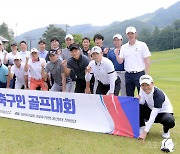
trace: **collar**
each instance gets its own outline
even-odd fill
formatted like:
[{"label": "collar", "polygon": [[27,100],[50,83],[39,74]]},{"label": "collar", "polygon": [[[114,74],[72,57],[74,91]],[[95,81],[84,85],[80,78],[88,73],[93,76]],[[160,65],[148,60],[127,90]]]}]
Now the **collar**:
[{"label": "collar", "polygon": [[47,51],[45,50],[41,51],[39,51],[40,55],[42,52],[43,54]]},{"label": "collar", "polygon": [[81,61],[82,60],[82,56],[81,53],[79,59],[76,60],[76,59],[72,57],[74,61]]},{"label": "collar", "polygon": [[137,45],[139,41],[137,40],[136,40],[134,45],[130,45],[129,41],[128,44],[130,46],[136,46]]},{"label": "collar", "polygon": [[26,54],[27,50],[25,51],[20,51],[21,53]]},{"label": "collar", "polygon": [[98,66],[102,65],[104,62],[104,58],[103,56],[100,62],[95,62],[95,65]]},{"label": "collar", "polygon": [[83,52],[86,52],[90,50],[89,47],[86,51],[83,47]]}]

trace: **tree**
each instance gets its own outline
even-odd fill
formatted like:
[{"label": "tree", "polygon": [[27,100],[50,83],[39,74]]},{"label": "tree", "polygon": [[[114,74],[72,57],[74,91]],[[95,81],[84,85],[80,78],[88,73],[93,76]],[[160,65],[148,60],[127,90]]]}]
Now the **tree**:
[{"label": "tree", "polygon": [[180,19],[178,19],[174,21],[173,24],[174,27],[176,31],[180,29]]},{"label": "tree", "polygon": [[[9,29],[7,24],[3,22],[0,26],[0,36],[1,36],[5,38],[11,42],[14,40],[14,33],[12,29]],[[10,44],[7,44],[5,47],[6,50],[9,51],[10,51]]]},{"label": "tree", "polygon": [[62,46],[62,44],[66,41],[64,40],[66,33],[63,29],[56,27],[53,25],[49,25],[47,28],[47,29],[43,34],[41,39],[44,39],[46,43],[47,47],[47,48],[49,51],[51,47],[50,46],[50,42],[51,38],[55,36],[59,38],[60,42],[60,46]]},{"label": "tree", "polygon": [[143,41],[144,43],[145,41],[148,46],[151,51],[152,49],[152,40],[151,33],[148,29],[144,28],[139,32],[138,37],[138,39]]},{"label": "tree", "polygon": [[168,26],[163,29],[162,30],[160,34],[159,50],[168,50],[173,48],[173,30],[171,26]]},{"label": "tree", "polygon": [[0,35],[9,40],[10,42],[13,41],[14,34],[12,30],[13,29],[9,29],[7,24],[3,22],[0,26]]},{"label": "tree", "polygon": [[159,50],[160,38],[160,32],[161,32],[158,27],[159,26],[155,26],[153,31],[152,34],[152,50],[154,51],[158,51]]}]

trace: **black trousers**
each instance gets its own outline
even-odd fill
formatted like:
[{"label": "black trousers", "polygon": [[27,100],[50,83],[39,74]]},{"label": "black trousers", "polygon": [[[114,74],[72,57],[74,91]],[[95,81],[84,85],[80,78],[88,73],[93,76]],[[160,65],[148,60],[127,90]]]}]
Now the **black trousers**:
[{"label": "black trousers", "polygon": [[75,93],[85,93],[86,83],[86,81],[81,79],[76,79]]},{"label": "black trousers", "polygon": [[[98,81],[98,85],[96,90],[96,94],[99,94],[106,95],[110,88],[110,87],[109,83],[108,85],[104,85],[102,82]],[[120,85],[121,81],[119,77],[118,76],[115,82],[115,84],[114,95],[118,96],[120,91]]]},{"label": "black trousers", "polygon": [[135,88],[136,86],[139,94],[140,86],[140,85],[139,81],[140,77],[146,73],[143,71],[140,72],[136,73],[130,73],[126,72],[125,75],[126,86],[126,90],[127,96],[131,96],[134,97],[134,94]]},{"label": "black trousers", "polygon": [[[175,120],[172,113],[159,113],[155,119],[155,123],[159,123],[163,125],[164,132],[167,133],[169,129],[174,127],[175,125]],[[140,127],[145,126],[145,121],[149,120],[151,112],[151,109],[146,105],[141,105],[140,103]]]}]

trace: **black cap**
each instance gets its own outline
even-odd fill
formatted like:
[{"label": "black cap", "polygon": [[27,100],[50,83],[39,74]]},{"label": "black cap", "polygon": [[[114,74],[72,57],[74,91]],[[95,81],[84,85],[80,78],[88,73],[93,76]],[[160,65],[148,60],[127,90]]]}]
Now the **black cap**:
[{"label": "black cap", "polygon": [[57,54],[57,50],[51,49],[48,53],[48,55],[53,55]]},{"label": "black cap", "polygon": [[60,42],[59,38],[56,36],[55,36],[51,38],[50,42],[54,41],[54,40],[58,42]]},{"label": "black cap", "polygon": [[12,44],[11,42],[11,46],[17,46],[17,43],[13,42]]},{"label": "black cap", "polygon": [[74,43],[69,46],[69,50],[72,51],[74,49],[80,49],[80,48],[79,44]]}]

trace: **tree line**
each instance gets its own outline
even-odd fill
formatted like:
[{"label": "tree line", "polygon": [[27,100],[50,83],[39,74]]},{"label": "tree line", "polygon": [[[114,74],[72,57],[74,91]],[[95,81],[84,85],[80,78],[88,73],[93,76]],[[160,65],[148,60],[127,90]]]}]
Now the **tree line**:
[{"label": "tree line", "polygon": [[160,51],[167,50],[171,49],[180,48],[180,19],[176,19],[171,26],[166,26],[165,28],[161,29],[156,26],[154,27],[152,31],[150,31],[146,29],[142,29],[138,35],[138,39],[143,41],[146,42],[151,51]]},{"label": "tree line", "polygon": [[[148,46],[151,51],[160,51],[178,48],[180,48],[180,19],[178,19],[174,21],[172,25],[164,27],[165,28],[161,29],[157,26],[150,30],[146,28],[142,28],[138,33],[138,40],[140,40],[146,42]],[[46,41],[47,45],[47,50],[51,49],[50,48],[50,39],[54,36],[60,37],[59,38],[61,42],[61,47],[64,48],[65,46],[65,40],[64,40],[66,33],[63,29],[55,26],[51,24],[47,28],[40,39],[44,39]],[[15,41],[14,40],[14,33],[12,29],[9,29],[8,25],[7,24],[3,22],[0,26],[0,36],[1,36],[7,39],[11,42]],[[80,44],[81,46],[83,35],[81,34],[73,34],[75,42]],[[91,47],[93,47],[95,45],[91,37]],[[10,45],[7,45],[6,47],[7,49],[5,50],[9,51],[10,49]],[[125,39],[124,37],[124,44],[127,40],[126,37]],[[107,41],[111,41],[112,43],[112,40],[105,40]]]}]

